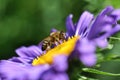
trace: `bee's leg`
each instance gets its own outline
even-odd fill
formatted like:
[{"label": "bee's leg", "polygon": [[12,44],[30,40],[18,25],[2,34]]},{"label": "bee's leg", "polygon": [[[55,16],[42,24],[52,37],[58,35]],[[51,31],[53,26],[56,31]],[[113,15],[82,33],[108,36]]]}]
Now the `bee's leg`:
[{"label": "bee's leg", "polygon": [[63,42],[61,40],[57,40],[57,43],[60,44]]},{"label": "bee's leg", "polygon": [[59,44],[63,43],[61,42],[63,41],[59,39]]},{"label": "bee's leg", "polygon": [[61,40],[59,39],[60,38],[56,39],[56,42],[59,44],[61,44]]},{"label": "bee's leg", "polygon": [[56,46],[59,45],[59,44],[56,40],[55,43]]},{"label": "bee's leg", "polygon": [[46,52],[50,50],[51,48],[49,45],[46,49]]}]

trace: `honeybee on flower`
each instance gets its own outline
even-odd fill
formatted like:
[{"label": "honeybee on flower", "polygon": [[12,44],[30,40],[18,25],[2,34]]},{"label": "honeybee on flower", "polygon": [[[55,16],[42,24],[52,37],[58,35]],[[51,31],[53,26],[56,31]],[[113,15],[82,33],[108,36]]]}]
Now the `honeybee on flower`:
[{"label": "honeybee on flower", "polygon": [[[73,23],[72,19],[73,15],[71,14],[67,17],[66,22],[66,32],[60,32],[56,30],[53,31],[48,38],[43,40],[42,44],[30,46],[30,47],[23,47],[16,49],[16,53],[17,53],[19,57],[15,57],[11,58],[8,60],[1,60],[0,63],[0,79],[5,80],[15,80],[13,79],[20,80],[69,80],[69,78],[66,72],[66,71],[68,68],[68,60],[70,55],[71,57],[71,54],[76,55],[74,52],[75,50],[77,53],[77,57],[85,66],[89,66],[90,67],[95,65],[97,60],[95,52],[97,46],[101,48],[105,48],[107,45],[107,38],[109,37],[120,30],[120,26],[117,22],[120,18],[120,10],[118,9],[115,10],[113,7],[109,6],[108,6],[96,17],[94,17],[91,13],[87,11],[83,12],[83,13],[76,24]],[[66,36],[68,38],[66,41]],[[43,52],[46,51],[45,53]]]}]

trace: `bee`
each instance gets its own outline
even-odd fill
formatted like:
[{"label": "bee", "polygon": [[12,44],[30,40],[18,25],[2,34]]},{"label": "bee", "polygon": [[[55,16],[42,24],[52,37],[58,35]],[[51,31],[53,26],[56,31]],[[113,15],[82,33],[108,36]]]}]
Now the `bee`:
[{"label": "bee", "polygon": [[57,32],[53,32],[49,35],[51,36],[49,36],[42,41],[42,48],[41,46],[42,51],[46,51],[45,50],[47,51],[53,48],[59,44],[61,44],[65,39],[66,41],[66,36],[65,32],[61,31],[55,31]]}]

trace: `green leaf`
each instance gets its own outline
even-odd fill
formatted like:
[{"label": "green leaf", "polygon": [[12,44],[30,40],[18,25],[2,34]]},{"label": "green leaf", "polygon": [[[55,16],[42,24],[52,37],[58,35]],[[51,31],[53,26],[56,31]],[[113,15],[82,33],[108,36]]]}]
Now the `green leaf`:
[{"label": "green leaf", "polygon": [[77,80],[97,80],[99,79],[89,78],[85,76],[79,76],[81,77]]},{"label": "green leaf", "polygon": [[111,61],[109,60],[116,61],[120,61],[120,55],[113,54],[109,54],[105,59],[107,61]]},{"label": "green leaf", "polygon": [[118,37],[110,37],[110,39],[116,40],[120,40],[120,38]]},{"label": "green leaf", "polygon": [[98,70],[90,68],[83,68],[82,70],[85,72],[93,73],[102,75],[111,76],[120,76],[120,74],[111,73]]}]

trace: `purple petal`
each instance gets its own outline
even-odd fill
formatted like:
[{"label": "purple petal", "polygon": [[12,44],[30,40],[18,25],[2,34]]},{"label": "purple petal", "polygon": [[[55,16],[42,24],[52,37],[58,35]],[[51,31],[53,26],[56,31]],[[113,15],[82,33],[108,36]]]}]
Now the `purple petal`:
[{"label": "purple petal", "polygon": [[38,80],[42,78],[40,76],[46,71],[50,69],[50,66],[46,64],[45,65],[35,66],[28,69],[28,74],[29,80]]},{"label": "purple petal", "polygon": [[21,63],[12,62],[7,60],[2,60],[0,63],[0,75],[1,73],[0,77],[4,80],[38,80],[42,74],[44,72],[49,69],[49,66],[47,65],[35,66],[37,67],[29,66],[25,65]]},{"label": "purple petal", "polygon": [[41,77],[43,78],[40,80],[69,80],[68,75],[65,73],[64,72],[58,73],[50,70],[50,71],[45,72]]},{"label": "purple petal", "polygon": [[26,78],[27,74],[26,76],[26,71],[24,65],[17,63],[9,61],[5,60],[7,61],[4,60],[0,62],[0,70],[1,78],[4,80],[13,80],[15,79],[20,80],[24,80],[28,78]]},{"label": "purple petal", "polygon": [[95,43],[91,42],[84,38],[84,39],[79,40],[77,44],[77,48],[80,53],[80,54],[89,53],[90,51],[90,53],[95,51],[96,49]]},{"label": "purple petal", "polygon": [[118,9],[114,10],[111,14],[112,16],[116,17],[117,20],[120,20],[120,9]]},{"label": "purple petal", "polygon": [[106,24],[102,27],[105,27],[101,30],[104,32],[108,32],[112,30],[112,25],[108,24]]},{"label": "purple petal", "polygon": [[68,57],[64,55],[57,55],[59,56],[55,56],[54,59],[54,64],[53,62],[54,66],[54,69],[57,71],[66,71],[68,67],[67,59]]},{"label": "purple petal", "polygon": [[99,38],[105,39],[103,38],[107,38],[119,31],[120,31],[120,25],[119,24],[115,25],[112,29],[113,30],[111,30]]},{"label": "purple petal", "polygon": [[[106,15],[111,12],[113,11],[113,8],[110,6],[105,8],[102,12],[97,16],[97,18],[94,20],[93,24],[90,26],[90,29],[88,34],[87,36],[89,40],[90,40],[94,38],[103,30],[103,26],[105,24],[105,21],[109,21],[110,18],[108,19],[108,18],[106,18]],[[104,20],[107,19],[107,20]],[[107,22],[106,23],[107,23]]]},{"label": "purple petal", "polygon": [[29,58],[31,57],[27,58],[18,57],[14,57],[8,60],[19,63],[22,63],[26,65],[31,65],[33,58]]},{"label": "purple petal", "polygon": [[94,53],[89,53],[85,55],[81,55],[79,58],[83,64],[89,67],[94,66],[96,63],[97,57],[96,59],[96,54]]},{"label": "purple petal", "polygon": [[59,74],[54,77],[53,80],[69,80],[68,75],[64,73],[60,74]]},{"label": "purple petal", "polygon": [[111,30],[110,35],[112,35],[117,32],[120,31],[120,24],[116,24],[118,25],[115,25],[113,29]]},{"label": "purple petal", "polygon": [[102,11],[100,14],[100,15],[104,15],[108,14],[114,10],[115,9],[111,6],[108,6],[103,10]]},{"label": "purple petal", "polygon": [[101,48],[106,48],[108,44],[107,39],[99,39],[99,38],[96,40],[95,41],[98,47],[99,46]]},{"label": "purple petal", "polygon": [[88,27],[89,26],[92,19],[93,19],[93,15],[90,13],[86,11],[81,15],[81,16],[77,24],[76,33],[74,34],[79,35],[77,34],[82,35],[84,35],[85,31]]},{"label": "purple petal", "polygon": [[79,54],[79,58],[83,63],[83,64],[87,66],[91,66],[95,65],[96,61],[95,51],[96,49],[96,45],[92,42],[91,42],[84,38],[85,39],[79,40],[77,43],[77,47],[76,45],[77,49],[77,50]]},{"label": "purple petal", "polygon": [[52,28],[50,32],[52,33],[53,32],[57,32],[58,30],[54,28],[53,29]]},{"label": "purple petal", "polygon": [[22,47],[17,49],[16,52],[20,57],[23,57],[28,58],[29,57],[34,58],[41,55],[42,53],[42,51],[39,47],[35,46],[32,46],[28,47]]},{"label": "purple petal", "polygon": [[67,17],[66,22],[66,27],[67,33],[69,36],[73,36],[75,33],[75,27],[72,21],[72,19],[73,15],[71,14]]}]

